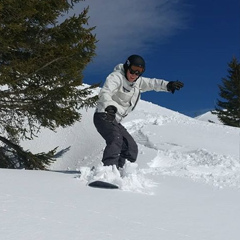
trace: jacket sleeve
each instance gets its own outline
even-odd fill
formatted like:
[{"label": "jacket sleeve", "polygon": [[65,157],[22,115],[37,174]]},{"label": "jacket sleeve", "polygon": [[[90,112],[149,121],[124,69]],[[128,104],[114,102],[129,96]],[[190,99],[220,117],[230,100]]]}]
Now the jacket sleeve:
[{"label": "jacket sleeve", "polygon": [[141,77],[140,82],[140,86],[141,92],[152,91],[152,90],[157,91],[164,91],[168,92],[167,87],[168,81],[161,79],[151,78]]},{"label": "jacket sleeve", "polygon": [[118,105],[112,98],[113,94],[118,91],[118,87],[119,89],[121,79],[120,78],[117,73],[111,73],[107,78],[99,94],[99,98],[98,102],[100,103],[102,111],[103,109],[104,111],[106,107],[112,105],[116,107],[118,109],[119,106]]}]

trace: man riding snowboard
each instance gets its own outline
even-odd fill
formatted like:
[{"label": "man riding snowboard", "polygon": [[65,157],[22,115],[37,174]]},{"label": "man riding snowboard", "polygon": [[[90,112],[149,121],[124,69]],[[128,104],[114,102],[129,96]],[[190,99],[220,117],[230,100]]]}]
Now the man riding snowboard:
[{"label": "man riding snowboard", "polygon": [[145,61],[140,55],[131,55],[124,64],[119,64],[115,67],[113,72],[108,76],[100,92],[98,101],[97,102],[96,111],[94,115],[94,124],[97,130],[106,141],[106,146],[103,155],[102,161],[104,166],[116,165],[117,168],[121,168],[124,166],[126,159],[132,162],[136,161],[138,153],[138,147],[135,141],[121,123],[122,119],[126,117],[136,106],[140,98],[141,93],[152,90],[157,91],[174,92],[175,90],[179,90],[185,85],[181,82],[177,81],[168,81],[161,79],[141,77],[145,70]]}]

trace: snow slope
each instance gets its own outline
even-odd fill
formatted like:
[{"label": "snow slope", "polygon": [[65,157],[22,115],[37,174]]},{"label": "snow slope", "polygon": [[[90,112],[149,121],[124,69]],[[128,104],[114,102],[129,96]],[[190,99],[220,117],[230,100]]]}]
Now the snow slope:
[{"label": "snow slope", "polygon": [[212,114],[210,111],[207,112],[201,115],[196,117],[196,119],[203,121],[206,121],[219,124],[223,124],[222,123],[218,118],[217,115]]},{"label": "snow slope", "polygon": [[[110,190],[94,189],[86,186],[86,179],[79,175],[79,170],[85,173],[93,166],[99,166],[103,149],[105,144],[93,126],[92,117],[95,109],[82,110],[83,115],[82,122],[53,133],[45,129],[36,140],[23,142],[24,148],[36,152],[47,151],[59,145],[59,150],[71,147],[66,153],[51,166],[51,171],[33,171],[0,169],[0,205],[0,239],[9,240],[17,239],[22,240],[34,239],[43,240],[73,240],[77,239],[92,240],[157,240],[161,239],[172,240],[238,240],[240,235],[240,190],[239,129],[197,120],[141,100],[135,111],[126,118],[124,124],[137,142],[139,147],[138,168],[127,175],[122,183],[121,190]],[[133,163],[130,167],[137,167]]]}]

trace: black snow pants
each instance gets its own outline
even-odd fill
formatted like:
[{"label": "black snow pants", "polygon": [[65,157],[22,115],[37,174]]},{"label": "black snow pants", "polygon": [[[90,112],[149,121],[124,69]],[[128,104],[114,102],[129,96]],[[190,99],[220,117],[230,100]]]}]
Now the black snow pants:
[{"label": "black snow pants", "polygon": [[113,122],[105,121],[106,113],[94,113],[94,124],[97,130],[100,134],[106,141],[106,146],[104,150],[102,161],[105,166],[114,165],[121,169],[125,163],[126,159],[131,162],[135,162],[137,158],[138,152],[138,147],[136,143],[132,137],[122,125],[115,120]]}]

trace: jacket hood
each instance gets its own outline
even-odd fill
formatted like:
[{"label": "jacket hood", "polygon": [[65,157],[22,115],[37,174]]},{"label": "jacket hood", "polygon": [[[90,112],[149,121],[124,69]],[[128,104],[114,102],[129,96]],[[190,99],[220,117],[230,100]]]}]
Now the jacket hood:
[{"label": "jacket hood", "polygon": [[114,71],[115,72],[119,72],[123,75],[125,76],[125,74],[123,64],[119,64],[115,66]]}]

